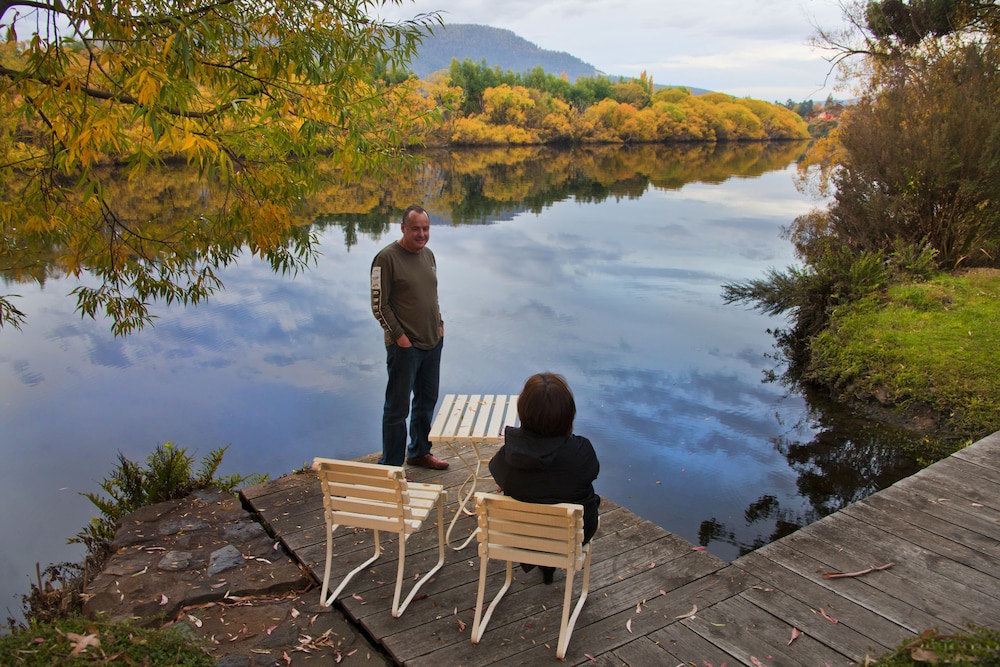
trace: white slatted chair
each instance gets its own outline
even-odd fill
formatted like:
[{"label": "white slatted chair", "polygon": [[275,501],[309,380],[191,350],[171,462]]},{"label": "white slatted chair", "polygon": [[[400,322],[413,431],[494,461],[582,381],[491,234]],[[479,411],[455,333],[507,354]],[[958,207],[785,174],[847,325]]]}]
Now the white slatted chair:
[{"label": "white slatted chair", "polygon": [[[471,639],[473,644],[478,644],[493,612],[512,581],[513,562],[567,569],[562,615],[556,657],[564,659],[573,628],[589,592],[591,551],[590,544],[583,545],[583,507],[578,504],[563,503],[555,504],[526,503],[502,495],[478,492],[475,496],[479,528],[477,532],[479,542],[480,572],[477,601]],[[483,613],[488,562],[490,558],[506,561],[506,581]],[[574,572],[583,569],[583,575],[580,596],[570,616]]]},{"label": "white slatted chair", "polygon": [[[322,487],[327,532],[326,537],[327,546],[325,570],[321,592],[321,604],[329,607],[353,577],[378,559],[382,552],[378,531],[395,532],[398,536],[398,567],[392,607],[392,617],[399,617],[414,597],[417,591],[444,564],[444,521],[443,506],[447,501],[447,494],[442,485],[407,482],[403,467],[320,458],[315,458],[313,464]],[[438,510],[438,563],[416,582],[403,602],[399,602],[404,575],[405,547],[408,537],[419,529],[436,503]],[[374,532],[375,554],[345,576],[336,589],[328,595],[332,560],[332,535],[339,526],[370,529]]]}]

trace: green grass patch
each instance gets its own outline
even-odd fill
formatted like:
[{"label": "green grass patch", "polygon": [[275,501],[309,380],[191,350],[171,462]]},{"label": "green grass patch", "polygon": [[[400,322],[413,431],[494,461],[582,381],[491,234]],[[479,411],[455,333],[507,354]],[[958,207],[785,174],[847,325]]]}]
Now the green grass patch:
[{"label": "green grass patch", "polygon": [[977,439],[1000,429],[1000,270],[939,275],[925,282],[902,284],[835,310],[828,328],[812,341],[809,378],[830,387],[843,396],[860,398],[881,397],[900,407],[927,406],[943,417],[943,426],[962,438]]},{"label": "green grass patch", "polygon": [[141,628],[132,625],[98,622],[79,617],[72,617],[53,623],[33,623],[11,634],[0,637],[0,663],[6,667],[49,667],[56,665],[71,667],[110,665],[141,667],[213,667],[216,660],[202,650],[196,641],[183,635],[175,629],[164,630]]},{"label": "green grass patch", "polygon": [[905,642],[892,652],[881,657],[877,660],[865,662],[866,667],[919,667],[930,664],[967,665],[1000,665],[1000,632],[987,628],[974,626],[967,632],[952,634],[943,634],[929,629],[915,638]]}]

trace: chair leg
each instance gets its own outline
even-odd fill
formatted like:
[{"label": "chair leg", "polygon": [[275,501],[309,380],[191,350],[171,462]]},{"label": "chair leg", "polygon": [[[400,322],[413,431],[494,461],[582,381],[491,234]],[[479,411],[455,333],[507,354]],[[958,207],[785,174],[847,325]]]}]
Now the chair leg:
[{"label": "chair leg", "polygon": [[375,552],[373,556],[347,574],[341,581],[337,588],[327,597],[326,593],[328,589],[332,560],[332,533],[339,526],[335,525],[327,532],[327,548],[326,563],[323,584],[321,590],[321,605],[329,607],[353,577],[359,572],[366,568],[381,556],[381,549],[378,530],[374,531]]},{"label": "chair leg", "polygon": [[568,645],[575,624],[589,593],[589,589],[591,554],[590,543],[584,546],[586,550],[580,596],[570,617],[569,612],[572,597],[572,591],[573,569],[567,569],[566,586],[560,631],[557,647],[556,657],[561,660],[565,658]]},{"label": "chair leg", "polygon": [[481,565],[477,601],[471,638],[472,644],[478,644],[484,634],[487,624],[499,602],[512,583],[513,561],[506,561],[506,575],[504,583],[483,614],[486,578],[489,558],[480,556]]},{"label": "chair leg", "polygon": [[438,548],[439,558],[436,564],[416,582],[403,602],[398,604],[404,573],[405,545],[406,537],[401,536],[399,550],[399,563],[397,573],[397,579],[392,610],[392,616],[398,618],[405,610],[414,597],[420,587],[434,575],[443,566],[445,558],[445,549],[443,501],[438,500]]}]

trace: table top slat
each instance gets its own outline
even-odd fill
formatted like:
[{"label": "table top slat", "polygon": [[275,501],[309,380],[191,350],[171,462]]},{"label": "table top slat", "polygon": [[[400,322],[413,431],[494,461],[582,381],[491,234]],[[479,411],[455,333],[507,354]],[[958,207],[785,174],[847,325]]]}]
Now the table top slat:
[{"label": "table top slat", "polygon": [[517,402],[520,395],[511,395],[508,400],[508,407],[504,423],[504,427],[511,427],[515,426],[518,419]]},{"label": "table top slat", "polygon": [[443,433],[444,437],[449,438],[454,438],[458,431],[468,400],[468,395],[457,395],[451,410],[448,414],[447,421]]},{"label": "table top slat", "polygon": [[441,418],[441,415],[449,414],[452,406],[455,400],[455,394],[447,394],[444,398],[438,413],[432,425],[429,435],[431,441],[439,440],[442,436],[446,422],[446,420]]},{"label": "table top slat", "polygon": [[486,437],[492,439],[499,439],[502,434],[502,425],[508,398],[506,395],[497,395],[496,401],[489,426],[487,430]]},{"label": "table top slat", "polygon": [[470,397],[463,412],[461,422],[459,423],[455,432],[456,437],[460,439],[468,439],[471,435],[472,429],[476,415],[481,408],[481,395],[475,394]]},{"label": "table top slat", "polygon": [[472,437],[478,440],[485,437],[487,430],[487,425],[492,411],[495,407],[495,396],[491,394],[483,397],[481,404],[476,416],[476,420],[472,432]]}]

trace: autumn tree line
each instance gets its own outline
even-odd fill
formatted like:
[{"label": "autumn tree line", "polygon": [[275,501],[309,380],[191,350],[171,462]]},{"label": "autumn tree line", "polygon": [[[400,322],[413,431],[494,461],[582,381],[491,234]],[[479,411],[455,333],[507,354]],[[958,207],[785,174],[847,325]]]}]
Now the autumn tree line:
[{"label": "autumn tree line", "polygon": [[538,67],[523,74],[467,60],[453,60],[447,71],[437,73],[418,83],[423,95],[441,112],[440,122],[429,126],[423,140],[432,144],[471,145],[514,145],[564,143],[619,143],[753,141],[809,139],[808,127],[801,116],[783,105],[718,93],[694,95],[684,87],[657,88],[646,73],[630,80],[614,80],[606,76],[582,77],[572,84],[565,76],[556,76]]}]

